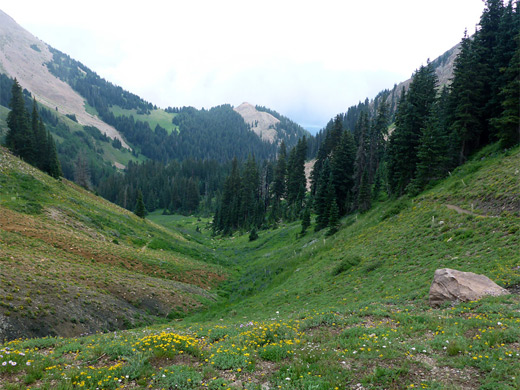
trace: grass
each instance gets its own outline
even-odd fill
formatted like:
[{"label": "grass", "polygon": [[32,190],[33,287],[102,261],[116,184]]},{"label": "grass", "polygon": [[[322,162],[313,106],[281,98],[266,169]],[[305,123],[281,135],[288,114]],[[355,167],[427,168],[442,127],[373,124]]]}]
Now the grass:
[{"label": "grass", "polygon": [[136,109],[128,110],[130,109],[124,109],[118,106],[114,106],[110,109],[115,116],[133,116],[135,120],[139,120],[143,122],[148,122],[152,131],[158,125],[165,129],[170,135],[173,131],[177,132],[179,131],[178,127],[172,123],[172,119],[178,114],[168,113],[161,109],[150,110],[150,114],[138,114]]},{"label": "grass", "polygon": [[[517,294],[433,308],[428,305],[428,292],[435,268],[448,267],[485,274],[504,287],[512,287],[520,282],[519,211],[513,207],[520,198],[520,149],[501,153],[490,147],[446,179],[415,198],[380,202],[367,214],[344,218],[340,232],[329,238],[322,232],[299,236],[300,223],[287,224],[275,230],[260,231],[257,241],[250,242],[246,233],[227,238],[212,237],[206,219],[151,214],[150,219],[166,226],[147,225],[163,232],[151,238],[132,225],[122,225],[115,215],[97,219],[82,208],[77,213],[97,221],[99,234],[116,228],[121,236],[117,239],[132,248],[153,251],[153,257],[173,254],[186,262],[160,268],[169,272],[164,281],[176,275],[175,267],[220,269],[229,276],[219,284],[220,299],[179,320],[182,304],[172,305],[172,322],[124,331],[73,338],[47,338],[9,341],[0,347],[0,378],[7,388],[93,387],[114,388],[223,388],[342,389],[347,388],[386,389],[420,388],[437,389],[520,389],[520,300]],[[12,200],[12,191],[0,202],[2,209],[36,220],[46,214],[49,182],[37,183],[19,177],[15,180],[19,197],[35,192],[42,210]],[[3,311],[23,305],[18,297],[27,295],[20,282],[10,283],[4,278]],[[18,231],[16,238],[28,240],[17,249],[30,254],[39,247]],[[139,257],[139,261],[161,267],[161,261]],[[63,289],[72,290],[72,286],[57,285],[53,293],[64,295]],[[91,272],[96,263],[87,263],[79,274]],[[65,281],[72,277],[62,269],[55,272]],[[474,214],[460,213],[446,205],[457,206]],[[117,274],[109,274],[106,281],[119,280]],[[38,294],[31,294],[33,303]],[[51,251],[46,261],[54,257]]]},{"label": "grass", "polygon": [[[67,335],[119,329],[165,320],[173,307],[178,307],[178,315],[191,311],[216,299],[216,294],[211,291],[227,274],[221,265],[207,263],[214,256],[209,250],[177,232],[173,232],[113,205],[65,180],[57,181],[19,161],[2,149],[0,159],[0,293],[0,313],[7,315],[13,325],[21,320],[22,326],[9,327],[1,337],[11,338],[26,335],[56,334]],[[153,243],[168,243],[161,246]]]},{"label": "grass", "polygon": [[145,156],[141,154],[136,158],[128,149],[124,148],[118,149],[113,147],[111,142],[107,143],[101,142],[100,141],[99,146],[103,151],[103,156],[105,160],[112,162],[116,162],[125,166],[127,166],[130,161],[141,163],[147,160]]}]

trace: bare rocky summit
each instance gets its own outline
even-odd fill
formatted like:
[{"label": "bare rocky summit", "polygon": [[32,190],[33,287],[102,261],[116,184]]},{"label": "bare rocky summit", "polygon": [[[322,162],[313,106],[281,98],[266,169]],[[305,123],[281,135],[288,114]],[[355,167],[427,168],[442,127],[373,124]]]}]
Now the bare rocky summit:
[{"label": "bare rocky summit", "polygon": [[278,133],[275,127],[280,121],[272,115],[266,112],[258,111],[252,104],[245,102],[233,109],[242,116],[245,122],[251,126],[251,130],[255,132],[263,141],[273,143],[277,141],[278,137]]}]

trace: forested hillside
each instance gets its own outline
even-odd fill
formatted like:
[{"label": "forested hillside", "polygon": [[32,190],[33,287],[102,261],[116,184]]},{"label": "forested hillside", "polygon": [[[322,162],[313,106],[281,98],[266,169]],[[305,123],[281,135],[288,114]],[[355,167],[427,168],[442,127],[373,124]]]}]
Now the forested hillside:
[{"label": "forested hillside", "polygon": [[[336,232],[340,217],[350,214],[369,211],[373,203],[388,197],[413,196],[445,177],[470,156],[490,143],[498,142],[501,148],[510,148],[520,142],[520,122],[518,108],[518,96],[520,96],[519,65],[520,16],[519,3],[510,1],[506,6],[499,0],[487,2],[487,7],[481,17],[479,28],[473,36],[464,36],[460,45],[460,51],[454,60],[453,76],[448,85],[441,85],[433,63],[429,62],[415,72],[408,87],[401,90],[395,114],[391,113],[394,102],[390,93],[384,90],[371,104],[367,101],[336,117],[317,138],[307,144],[293,148],[286,163],[286,153],[282,147],[272,174],[260,180],[248,161],[240,174],[238,168],[233,170],[227,179],[214,221],[215,231],[227,234],[237,229],[247,230],[270,226],[282,220],[302,219],[302,234],[309,226],[309,209],[316,214],[315,231],[328,227],[329,235]],[[311,175],[310,193],[305,196],[306,178],[294,179],[303,171],[309,145],[317,155]],[[231,192],[226,186],[234,188]]]},{"label": "forested hillside", "polygon": [[[275,158],[278,144],[283,140],[289,145],[294,145],[305,132],[302,128],[275,112],[281,119],[276,143],[264,142],[230,105],[223,105],[206,110],[189,107],[160,109],[150,103],[102,78],[86,66],[58,50],[50,47],[19,26],[12,18],[0,11],[2,26],[0,30],[6,55],[0,68],[0,143],[5,144],[8,132],[7,115],[13,98],[11,93],[15,73],[21,77],[18,81],[23,91],[26,111],[32,112],[34,98],[36,98],[36,111],[46,129],[52,134],[63,176],[88,189],[102,193],[110,199],[132,209],[138,190],[143,191],[148,209],[163,208],[173,212],[191,212],[199,210],[198,198],[207,200],[201,210],[214,212],[217,193],[215,182],[223,182],[218,178],[227,173],[229,162],[235,157],[242,160],[254,155],[258,162]],[[126,179],[121,178],[120,172],[130,166],[132,170],[146,171],[135,165],[146,161],[161,162],[161,171],[175,172],[175,190],[146,186],[142,180],[128,184],[136,175],[132,174]],[[213,167],[204,172],[188,173],[185,169],[180,177],[177,167],[188,160],[190,165],[218,167],[218,174]],[[215,178],[209,185],[205,178],[210,175]],[[118,186],[108,190],[108,182]],[[170,184],[174,177],[168,177]]]}]

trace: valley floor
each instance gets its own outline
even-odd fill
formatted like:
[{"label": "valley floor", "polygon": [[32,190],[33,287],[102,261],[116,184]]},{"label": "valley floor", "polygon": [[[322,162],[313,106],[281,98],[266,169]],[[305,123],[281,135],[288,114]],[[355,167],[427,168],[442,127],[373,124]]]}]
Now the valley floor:
[{"label": "valley floor", "polygon": [[[295,223],[259,233],[260,238],[250,243],[247,234],[226,238],[212,237],[206,221],[190,217],[151,215],[150,220],[162,225],[178,237],[198,245],[189,253],[189,247],[170,248],[161,243],[164,256],[180,248],[200,260],[211,259],[211,269],[227,278],[218,288],[219,296],[214,302],[204,302],[206,308],[187,316],[151,326],[71,338],[51,337],[13,340],[0,346],[0,384],[5,389],[143,388],[162,389],[394,389],[417,388],[440,389],[520,389],[520,298],[517,293],[520,280],[519,234],[520,230],[520,175],[520,152],[518,148],[502,155],[489,151],[453,173],[451,177],[415,198],[380,202],[368,214],[345,217],[340,232],[329,238],[322,232],[299,235],[300,225]],[[484,274],[511,291],[512,295],[486,298],[476,302],[448,304],[436,310],[428,305],[428,291],[435,269],[445,267]],[[139,251],[146,247],[146,242],[140,242]],[[148,255],[162,252],[152,248]],[[13,237],[4,232],[0,238]]]}]

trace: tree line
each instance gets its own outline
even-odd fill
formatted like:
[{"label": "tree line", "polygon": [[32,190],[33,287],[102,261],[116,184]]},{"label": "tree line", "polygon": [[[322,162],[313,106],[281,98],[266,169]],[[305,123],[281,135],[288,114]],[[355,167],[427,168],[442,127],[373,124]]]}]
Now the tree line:
[{"label": "tree line", "polygon": [[132,211],[138,202],[140,192],[145,210],[151,212],[159,209],[163,210],[163,214],[182,214],[186,215],[194,213],[201,215],[210,215],[215,212],[217,195],[222,187],[226,175],[229,170],[229,164],[221,164],[214,160],[199,160],[187,159],[181,162],[174,160],[166,164],[162,162],[149,160],[140,164],[130,162],[124,172],[116,172],[103,178],[96,188],[98,193],[106,199]]},{"label": "tree line", "polygon": [[306,186],[305,163],[307,152],[307,139],[303,136],[288,154],[284,142],[280,144],[277,161],[265,161],[260,169],[254,156],[250,156],[244,164],[240,164],[236,157],[233,161],[231,171],[225,180],[220,196],[217,200],[217,207],[212,226],[214,234],[230,235],[237,230],[249,230],[253,232],[263,227],[273,227],[284,220],[291,221],[300,217],[306,203]]}]

